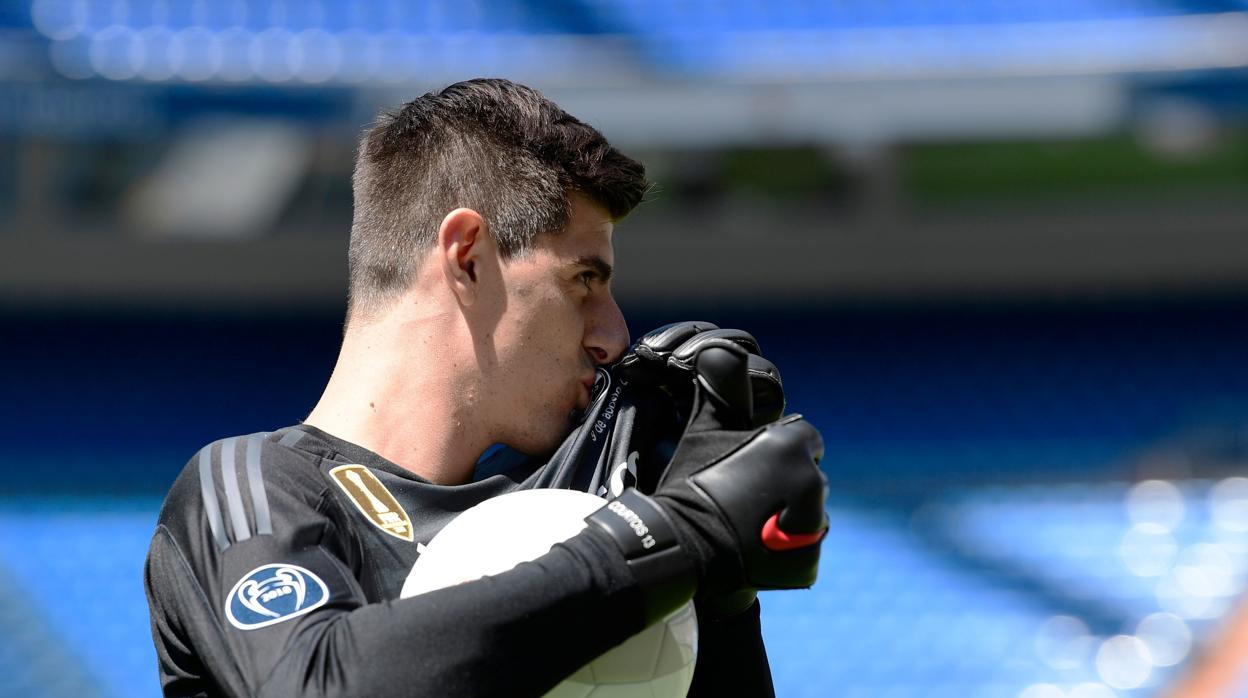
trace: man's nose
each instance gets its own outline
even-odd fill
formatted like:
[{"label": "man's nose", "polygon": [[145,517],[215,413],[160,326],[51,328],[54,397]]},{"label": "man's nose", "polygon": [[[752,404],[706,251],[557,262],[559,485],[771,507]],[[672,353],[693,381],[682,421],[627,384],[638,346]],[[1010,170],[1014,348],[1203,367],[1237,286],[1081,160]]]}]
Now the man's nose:
[{"label": "man's nose", "polygon": [[585,348],[595,363],[601,365],[609,364],[620,358],[629,345],[629,332],[621,310],[612,296],[607,297],[591,318],[585,339]]}]

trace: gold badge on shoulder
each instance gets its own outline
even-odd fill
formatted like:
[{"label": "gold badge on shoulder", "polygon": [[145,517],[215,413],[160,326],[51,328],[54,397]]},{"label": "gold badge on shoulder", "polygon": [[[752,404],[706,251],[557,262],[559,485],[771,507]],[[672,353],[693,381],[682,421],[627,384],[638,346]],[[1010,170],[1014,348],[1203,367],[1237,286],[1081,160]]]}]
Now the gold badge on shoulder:
[{"label": "gold badge on shoulder", "polygon": [[330,477],[344,492],[366,518],[374,525],[390,535],[408,542],[413,542],[413,528],[407,513],[384,485],[364,465],[349,464],[336,467],[329,471]]}]

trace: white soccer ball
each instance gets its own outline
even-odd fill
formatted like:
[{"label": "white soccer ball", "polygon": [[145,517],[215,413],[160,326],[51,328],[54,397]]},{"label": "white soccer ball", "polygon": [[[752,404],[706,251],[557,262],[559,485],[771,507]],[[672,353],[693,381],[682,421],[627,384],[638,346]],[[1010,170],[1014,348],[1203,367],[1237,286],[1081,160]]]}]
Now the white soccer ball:
[{"label": "white soccer ball", "polygon": [[[604,505],[604,500],[588,493],[568,490],[540,489],[513,492],[485,501],[460,514],[443,528],[424,549],[408,576],[401,592],[403,598],[506,571],[521,562],[532,560],[548,552],[554,544],[567,540],[585,528],[584,518]],[[687,603],[675,612],[588,663],[546,694],[546,698],[684,698],[692,681],[697,647],[697,623],[692,603]]]}]

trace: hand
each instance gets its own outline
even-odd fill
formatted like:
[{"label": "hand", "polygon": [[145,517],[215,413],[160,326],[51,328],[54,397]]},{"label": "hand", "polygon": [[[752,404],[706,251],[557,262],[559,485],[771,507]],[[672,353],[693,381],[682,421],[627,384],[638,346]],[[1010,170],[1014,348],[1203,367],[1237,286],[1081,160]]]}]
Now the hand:
[{"label": "hand", "polygon": [[689,321],[662,326],[643,335],[612,368],[621,377],[641,385],[655,385],[663,388],[685,403],[690,400],[695,375],[694,358],[703,347],[727,341],[736,345],[748,352],[748,370],[752,394],[751,425],[760,426],[778,420],[784,412],[785,399],[779,371],[773,363],[762,357],[758,341],[749,332],[733,329],[721,329],[709,322]]},{"label": "hand", "polygon": [[[666,325],[644,335],[617,364],[619,374],[641,385],[648,383],[661,385],[680,404],[688,405],[691,401],[696,372],[694,359],[702,348],[727,341],[737,345],[748,353],[747,371],[750,377],[750,403],[748,424],[738,420],[738,426],[757,427],[774,422],[782,416],[786,404],[779,370],[768,360],[762,357],[758,341],[750,334],[741,330],[721,329],[711,323],[694,321]],[[699,611],[704,617],[722,618],[731,616],[750,608],[756,597],[755,589],[742,588],[726,592],[703,590],[697,598]],[[689,415],[690,407],[686,406],[683,417]]]},{"label": "hand", "polygon": [[828,526],[824,506],[826,479],[817,466],[823,454],[823,442],[817,430],[797,414],[757,429],[749,429],[752,394],[747,376],[747,356],[731,343],[709,341],[696,355],[698,398],[691,421],[653,497],[681,523],[689,524],[686,531],[704,569],[702,590],[735,592],[744,588],[771,589],[807,587],[815,581],[820,542]]},{"label": "hand", "polygon": [[632,489],[587,519],[616,540],[645,588],[662,589],[663,602],[677,593],[671,583],[658,583],[675,577],[681,560],[690,567],[701,597],[725,601],[746,598],[752,603],[752,590],[809,587],[816,579],[820,544],[828,526],[824,509],[826,480],[817,466],[823,450],[821,437],[815,429],[797,415],[757,428],[750,427],[754,415],[748,354],[734,340],[710,338],[690,357],[695,383],[690,422],[652,499]]},{"label": "hand", "polygon": [[721,329],[708,322],[682,322],[661,327],[642,336],[616,364],[600,369],[591,402],[560,447],[553,453],[537,486],[581,489],[604,496],[617,496],[629,485],[652,494],[675,450],[692,413],[696,373],[693,361],[698,349],[713,342],[729,342],[747,351],[752,403],[751,425],[758,426],[775,421],[783,412],[785,401],[779,372],[771,362],[758,355],[759,343],[746,331]]}]

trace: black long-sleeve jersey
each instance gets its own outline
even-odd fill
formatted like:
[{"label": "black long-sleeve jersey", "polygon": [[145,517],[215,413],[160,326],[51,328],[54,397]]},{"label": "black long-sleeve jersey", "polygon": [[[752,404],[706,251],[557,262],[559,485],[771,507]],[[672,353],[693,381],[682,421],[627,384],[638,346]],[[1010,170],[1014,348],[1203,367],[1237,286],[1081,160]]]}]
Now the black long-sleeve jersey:
[{"label": "black long-sleeve jersey", "polygon": [[[539,696],[594,657],[642,629],[643,610],[637,584],[617,547],[604,535],[587,529],[538,559],[498,575],[401,600],[398,593],[422,546],[457,514],[488,498],[519,489],[568,485],[546,465],[502,451],[479,466],[476,481],[453,487],[433,484],[367,450],[304,424],[276,431],[223,439],[200,450],[176,480],[162,508],[147,560],[145,580],[163,690],[167,696]],[[731,620],[699,623],[700,649],[691,695],[771,695],[772,689],[756,606]]]}]

